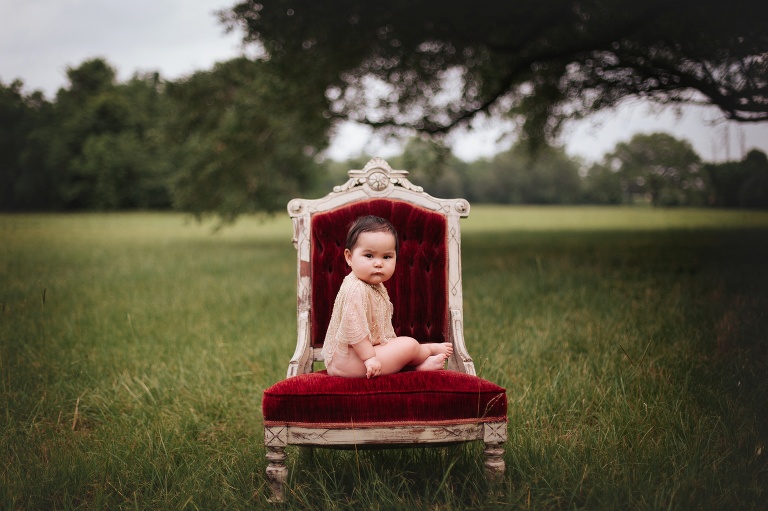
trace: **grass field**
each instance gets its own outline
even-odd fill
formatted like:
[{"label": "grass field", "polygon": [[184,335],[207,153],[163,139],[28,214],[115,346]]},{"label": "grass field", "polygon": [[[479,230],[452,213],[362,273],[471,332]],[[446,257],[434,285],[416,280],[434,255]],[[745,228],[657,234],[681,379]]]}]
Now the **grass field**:
[{"label": "grass field", "polygon": [[[507,388],[510,419],[506,477],[498,489],[485,487],[479,445],[407,451],[290,451],[289,509],[766,509],[768,498],[768,212],[607,208],[525,208],[475,207],[463,226],[465,335],[480,374]],[[268,509],[260,407],[262,390],[283,377],[295,344],[295,257],[288,218],[247,219],[217,234],[177,214],[0,215],[0,508],[8,509]]]}]

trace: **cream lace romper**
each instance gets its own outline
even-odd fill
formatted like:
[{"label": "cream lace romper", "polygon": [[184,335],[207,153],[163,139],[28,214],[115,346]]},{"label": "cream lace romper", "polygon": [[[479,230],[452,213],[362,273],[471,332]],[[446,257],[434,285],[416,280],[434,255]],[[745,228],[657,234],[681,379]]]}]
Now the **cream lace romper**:
[{"label": "cream lace romper", "polygon": [[349,346],[370,339],[373,345],[383,344],[396,337],[392,323],[393,308],[387,291],[383,284],[371,285],[360,280],[352,272],[344,279],[336,297],[329,326],[326,335],[322,351],[326,367],[330,366],[334,356],[349,357]]}]

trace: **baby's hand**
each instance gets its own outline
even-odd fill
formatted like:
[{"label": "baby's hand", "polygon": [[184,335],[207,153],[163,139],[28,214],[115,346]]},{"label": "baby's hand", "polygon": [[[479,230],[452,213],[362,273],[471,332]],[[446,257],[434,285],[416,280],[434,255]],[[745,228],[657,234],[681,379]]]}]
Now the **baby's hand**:
[{"label": "baby's hand", "polygon": [[374,356],[364,361],[364,366],[365,364],[367,370],[366,373],[366,378],[370,378],[375,377],[380,375],[381,371],[382,364],[381,363],[376,356]]}]

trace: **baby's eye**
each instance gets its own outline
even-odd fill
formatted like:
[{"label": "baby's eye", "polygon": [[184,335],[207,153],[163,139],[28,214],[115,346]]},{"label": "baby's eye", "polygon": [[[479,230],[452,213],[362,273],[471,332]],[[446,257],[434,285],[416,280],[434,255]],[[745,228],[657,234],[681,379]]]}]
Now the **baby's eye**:
[{"label": "baby's eye", "polygon": [[371,258],[374,256],[371,254],[365,254],[365,257],[370,259]]}]

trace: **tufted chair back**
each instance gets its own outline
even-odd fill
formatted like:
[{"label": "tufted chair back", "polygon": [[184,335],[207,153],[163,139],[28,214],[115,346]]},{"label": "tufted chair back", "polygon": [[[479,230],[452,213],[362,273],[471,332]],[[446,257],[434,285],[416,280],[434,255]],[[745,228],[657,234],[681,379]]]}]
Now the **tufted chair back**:
[{"label": "tufted chair back", "polygon": [[349,270],[343,256],[348,228],[356,218],[366,215],[376,215],[389,220],[398,232],[400,247],[395,275],[385,284],[394,307],[393,326],[397,334],[412,337],[423,343],[434,342],[452,342],[455,354],[448,360],[448,368],[474,375],[474,365],[464,343],[459,220],[469,215],[469,203],[463,199],[443,199],[432,197],[407,179],[408,171],[392,169],[383,159],[374,158],[361,170],[350,170],[348,181],[320,199],[295,199],[289,202],[288,211],[293,220],[294,232],[293,242],[297,249],[297,346],[288,368],[287,377],[314,372],[314,362],[322,360],[322,348],[337,292]]},{"label": "tufted chair back", "polygon": [[334,300],[342,281],[349,271],[343,255],[348,227],[356,218],[366,215],[374,215],[390,220],[398,233],[400,245],[395,275],[385,283],[394,307],[393,322],[397,335],[410,336],[422,342],[445,342],[448,336],[446,219],[443,215],[403,201],[384,199],[371,199],[313,215],[311,231],[311,273],[312,287],[311,344],[313,348],[321,348],[331,316]]}]

